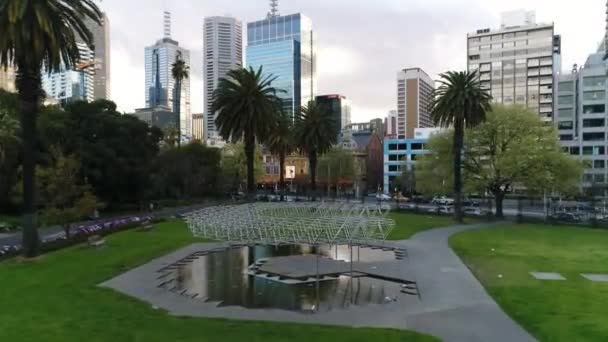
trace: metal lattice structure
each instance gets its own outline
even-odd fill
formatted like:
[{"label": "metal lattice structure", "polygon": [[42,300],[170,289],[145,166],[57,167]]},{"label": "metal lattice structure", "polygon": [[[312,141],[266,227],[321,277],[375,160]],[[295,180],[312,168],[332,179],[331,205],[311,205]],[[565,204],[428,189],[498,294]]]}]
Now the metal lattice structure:
[{"label": "metal lattice structure", "polygon": [[395,223],[392,219],[387,218],[389,208],[367,206],[359,203],[339,203],[318,202],[314,203],[258,203],[210,207],[190,213],[186,217],[186,221],[195,236],[216,240],[243,243],[280,244],[308,244],[312,245],[325,244],[359,244],[376,243],[385,239],[394,227]]}]

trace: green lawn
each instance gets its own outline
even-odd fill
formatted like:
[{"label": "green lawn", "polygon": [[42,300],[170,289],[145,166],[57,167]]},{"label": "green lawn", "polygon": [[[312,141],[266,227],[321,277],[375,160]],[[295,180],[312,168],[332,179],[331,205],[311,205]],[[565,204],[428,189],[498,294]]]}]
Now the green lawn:
[{"label": "green lawn", "polygon": [[[507,313],[541,341],[608,341],[608,283],[594,283],[581,277],[578,273],[608,273],[608,231],[566,227],[553,227],[545,225],[514,225],[489,230],[465,232],[452,237],[450,244],[489,292]],[[561,273],[568,281],[539,281],[528,275],[530,271]],[[497,278],[500,273],[503,277]]]},{"label": "green lawn", "polygon": [[0,263],[0,340],[5,341],[178,341],[258,341],[262,342],[281,341],[309,341],[313,339],[321,341],[436,341],[432,338],[414,333],[394,330],[341,328],[291,324],[264,323],[173,317],[160,310],[154,310],[149,305],[107,289],[96,287],[99,283],[158,256],[165,254],[194,241],[183,223],[175,221],[160,224],[153,231],[146,233],[132,231],[116,234],[107,238],[107,246],[98,250],[82,246],[78,246],[43,256],[34,261],[13,261]]},{"label": "green lawn", "polygon": [[434,228],[442,227],[446,227],[454,224],[454,220],[450,217],[444,216],[437,216],[425,214],[419,214],[396,212],[390,212],[389,217],[395,220],[396,225],[389,235],[387,240],[402,240],[407,239],[418,232]]}]

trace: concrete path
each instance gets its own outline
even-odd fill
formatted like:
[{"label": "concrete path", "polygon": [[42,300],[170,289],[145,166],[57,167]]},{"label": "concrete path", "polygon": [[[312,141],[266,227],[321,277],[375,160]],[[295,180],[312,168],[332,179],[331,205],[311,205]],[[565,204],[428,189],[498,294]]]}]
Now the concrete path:
[{"label": "concrete path", "polygon": [[421,301],[408,308],[404,328],[427,333],[439,337],[444,341],[480,342],[485,341],[501,342],[522,341],[534,341],[536,340],[508,316],[487,293],[483,287],[448,245],[448,240],[451,235],[467,230],[478,229],[490,229],[500,224],[480,224],[478,225],[465,225],[424,231],[407,240],[398,243],[408,248],[411,271],[415,274],[422,297]]},{"label": "concrete path", "polygon": [[499,308],[468,269],[448,246],[448,238],[458,232],[474,229],[490,229],[497,224],[479,224],[435,229],[417,234],[410,240],[387,242],[389,246],[407,248],[409,257],[405,260],[396,260],[379,264],[382,271],[396,274],[417,282],[421,297],[401,296],[398,302],[382,305],[371,305],[363,307],[351,307],[348,311],[336,310],[318,313],[314,315],[275,309],[248,309],[236,306],[218,307],[217,303],[194,300],[158,287],[158,270],[196,252],[227,246],[223,244],[194,244],[152,261],[106,282],[101,285],[140,299],[160,308],[167,309],[172,315],[287,322],[385,328],[405,329],[429,334],[448,342],[521,342],[536,341]]}]

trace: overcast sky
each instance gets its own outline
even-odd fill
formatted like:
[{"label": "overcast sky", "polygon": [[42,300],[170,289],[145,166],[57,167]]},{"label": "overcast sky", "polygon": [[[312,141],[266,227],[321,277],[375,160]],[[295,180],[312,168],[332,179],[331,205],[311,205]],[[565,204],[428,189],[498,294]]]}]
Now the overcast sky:
[{"label": "overcast sky", "polygon": [[[375,117],[384,117],[387,111],[396,107],[396,72],[403,68],[420,67],[435,78],[438,73],[448,70],[464,70],[466,66],[466,34],[480,28],[494,28],[500,26],[500,12],[523,8],[536,11],[537,22],[554,22],[556,33],[562,35],[562,63],[564,70],[570,70],[573,63],[583,64],[588,54],[596,50],[605,30],[605,0],[557,1],[553,0],[285,0],[280,0],[280,14],[301,12],[311,18],[317,39],[317,50],[319,94],[339,93],[348,97],[353,103],[353,121],[365,121]],[[105,0],[99,3],[109,17],[111,25],[111,56],[112,98],[124,112],[145,106],[144,91],[144,47],[152,44],[162,36],[162,11],[172,11],[173,23],[172,37],[191,51],[191,99],[193,113],[203,112],[202,55],[203,41],[203,20],[205,16],[230,15],[242,20],[245,28],[247,22],[262,19],[268,11],[268,0],[139,0],[135,1]]]}]

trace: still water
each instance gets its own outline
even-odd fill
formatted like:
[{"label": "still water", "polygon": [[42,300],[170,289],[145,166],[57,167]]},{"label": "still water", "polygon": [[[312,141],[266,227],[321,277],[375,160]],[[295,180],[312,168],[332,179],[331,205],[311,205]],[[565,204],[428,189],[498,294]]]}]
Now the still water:
[{"label": "still water", "polygon": [[[234,248],[201,256],[173,271],[177,286],[175,290],[194,297],[198,300],[217,302],[219,306],[240,306],[248,308],[273,308],[304,312],[325,311],[348,308],[352,305],[382,304],[400,298],[400,284],[368,277],[357,277],[352,279],[346,275],[335,279],[319,282],[318,302],[315,282],[310,283],[288,284],[269,279],[263,276],[255,276],[246,274],[250,265],[261,258],[281,256],[316,254],[316,248],[306,245],[274,246],[258,246]],[[359,247],[353,247],[352,253],[354,261],[367,262],[378,262],[394,260],[396,255],[391,251]],[[348,246],[319,247],[322,256],[338,260],[350,261],[351,252]]]}]

